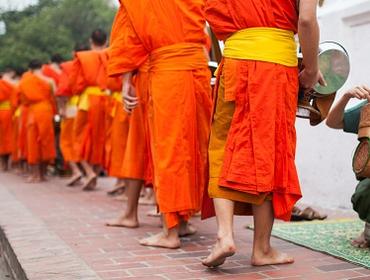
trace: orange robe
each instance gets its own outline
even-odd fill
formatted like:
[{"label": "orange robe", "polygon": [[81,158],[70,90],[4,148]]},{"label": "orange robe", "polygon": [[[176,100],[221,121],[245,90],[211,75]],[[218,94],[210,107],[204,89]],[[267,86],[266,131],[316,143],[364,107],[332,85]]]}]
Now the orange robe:
[{"label": "orange robe", "polygon": [[139,106],[133,110],[129,117],[129,129],[127,139],[127,145],[121,170],[123,178],[137,179],[145,181],[146,186],[147,185],[152,183],[150,178],[151,176],[150,171],[152,166],[150,152],[149,127],[148,104],[149,98],[148,94],[149,86],[149,64],[146,63],[140,67],[134,81],[136,93],[139,100]]},{"label": "orange robe", "polygon": [[53,107],[52,86],[48,82],[31,72],[27,72],[23,76],[20,82],[21,102],[28,107],[27,120],[26,129],[27,127],[27,160],[29,164],[38,164],[42,162],[51,162],[56,158],[55,142],[53,116],[54,118]]},{"label": "orange robe", "polygon": [[69,61],[61,64],[62,72],[58,80],[58,88],[56,96],[60,98],[65,98],[67,103],[64,114],[61,124],[60,143],[60,147],[63,157],[66,162],[76,162],[76,157],[74,151],[74,142],[73,133],[74,123],[77,112],[77,103],[75,108],[70,104],[73,97],[72,90],[70,84],[70,78],[72,70],[73,65],[73,61]]},{"label": "orange robe", "polygon": [[[210,178],[209,193],[212,198],[222,198],[237,201],[239,205],[261,204],[267,199],[272,199],[275,217],[281,219],[290,220],[292,209],[297,200],[301,198],[301,193],[294,160],[296,143],[295,123],[298,87],[298,67],[289,67],[274,63],[258,61],[224,58],[219,72],[218,83],[216,90],[216,104],[212,127],[209,153],[210,157]],[[292,0],[283,1],[277,0],[240,1],[232,0],[217,1],[209,0],[207,6],[206,13],[208,22],[219,40],[225,40],[235,32],[244,29],[256,27],[272,27],[296,32],[298,19],[296,1]]]},{"label": "orange robe", "polygon": [[14,86],[8,82],[0,79],[0,156],[6,155],[10,155],[12,151],[12,117],[11,100],[11,96],[14,89]]},{"label": "orange robe", "polygon": [[107,92],[107,69],[106,69],[108,57],[106,51],[83,51],[77,53],[73,63],[70,83],[74,94],[80,95],[79,108],[74,124],[74,135],[75,143],[74,148],[76,155],[76,159],[86,161],[93,165],[105,166],[106,119],[106,114],[109,103],[109,98]]},{"label": "orange robe", "polygon": [[13,129],[12,130],[12,152],[11,159],[12,157],[12,162],[17,162],[21,159],[21,155],[19,145],[20,124],[21,116],[20,95],[20,90],[18,84],[14,89],[11,96],[12,118]]},{"label": "orange robe", "polygon": [[118,178],[124,178],[124,177],[121,171],[121,167],[124,162],[124,157],[126,149],[127,143],[127,139],[129,127],[129,118],[128,114],[124,111],[123,106],[121,90],[122,91],[122,78],[108,78],[108,86],[111,91],[111,99],[109,108],[108,113],[108,122],[110,126],[107,136],[106,150],[107,152],[107,161],[106,168],[110,176]]},{"label": "orange robe", "polygon": [[46,64],[42,66],[42,71],[43,75],[44,75],[54,80],[55,83],[58,87],[62,73],[63,70],[59,72],[52,68],[50,65]]},{"label": "orange robe", "polygon": [[150,139],[154,169],[154,185],[160,212],[164,214],[166,225],[170,228],[178,225],[180,219],[187,220],[195,212],[199,211],[205,183],[207,160],[207,148],[211,107],[210,90],[210,75],[204,50],[206,35],[204,31],[205,22],[204,7],[205,1],[199,0],[134,1],[122,0],[120,9],[117,14],[112,32],[109,69],[110,75],[117,75],[137,69],[149,58],[150,59],[149,112]]},{"label": "orange robe", "polygon": [[27,160],[28,156],[28,146],[27,142],[28,136],[27,124],[28,120],[29,106],[26,104],[22,104],[21,102],[20,108],[19,133],[18,138],[18,142],[19,156],[20,160]]}]

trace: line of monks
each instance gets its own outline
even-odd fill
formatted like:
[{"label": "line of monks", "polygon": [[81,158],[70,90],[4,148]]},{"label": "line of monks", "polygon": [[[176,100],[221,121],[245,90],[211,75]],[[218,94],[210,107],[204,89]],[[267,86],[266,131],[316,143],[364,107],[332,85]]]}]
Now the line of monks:
[{"label": "line of monks", "polygon": [[[28,71],[18,78],[13,70],[4,70],[0,84],[0,153],[4,169],[10,157],[17,169],[25,160],[31,168],[29,182],[44,182],[47,166],[56,158],[55,137],[53,127],[54,117],[57,113],[62,117],[60,145],[64,158],[73,172],[67,184],[71,187],[83,179],[83,191],[96,189],[98,175],[103,169],[110,176],[118,178],[125,187],[126,209],[118,219],[108,222],[107,226],[138,227],[138,201],[143,186],[153,186],[156,202],[163,219],[163,231],[139,242],[145,246],[176,248],[181,246],[180,236],[195,234],[196,229],[189,224],[190,218],[201,210],[204,218],[216,215],[218,227],[217,241],[212,251],[202,264],[211,267],[222,265],[236,250],[233,234],[233,215],[254,215],[255,226],[252,265],[281,264],[294,262],[291,257],[272,248],[270,244],[271,230],[275,218],[289,220],[293,207],[301,195],[294,159],[296,138],[294,126],[299,82],[305,88],[312,88],[320,78],[317,62],[319,32],[316,17],[317,1],[275,0],[195,0],[137,1],[121,0],[112,30],[110,45],[107,49],[107,35],[100,29],[91,34],[90,51],[77,47],[71,61],[61,63],[56,57],[46,66],[37,61],[30,62]],[[211,77],[208,65],[207,35],[205,31],[206,19],[219,40],[223,40],[225,44],[224,54],[217,72],[217,81],[213,92],[210,83]],[[298,32],[306,68],[298,75],[295,36]]]}]

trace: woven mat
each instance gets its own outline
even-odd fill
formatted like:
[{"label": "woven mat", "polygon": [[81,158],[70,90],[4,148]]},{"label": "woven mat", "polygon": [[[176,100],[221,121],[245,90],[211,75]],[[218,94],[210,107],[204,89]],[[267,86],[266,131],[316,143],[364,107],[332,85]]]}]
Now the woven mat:
[{"label": "woven mat", "polygon": [[[344,220],[333,220],[325,221],[303,222],[281,223],[275,223],[272,235],[276,237],[317,251],[322,252],[370,269],[370,249],[361,249],[353,247],[350,243],[352,239],[357,238],[364,228],[364,222],[360,221],[361,220],[346,219]],[[248,229],[253,229],[249,225]]]}]

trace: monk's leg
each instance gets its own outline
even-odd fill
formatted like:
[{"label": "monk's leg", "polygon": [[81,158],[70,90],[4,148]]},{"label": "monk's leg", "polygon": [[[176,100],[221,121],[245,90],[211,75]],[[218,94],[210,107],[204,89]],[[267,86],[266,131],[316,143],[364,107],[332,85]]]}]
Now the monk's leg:
[{"label": "monk's leg", "polygon": [[112,190],[108,191],[107,194],[113,196],[123,194],[125,189],[125,180],[120,178],[117,178],[116,183]]},{"label": "monk's leg", "polygon": [[215,198],[214,201],[215,208],[218,227],[217,240],[215,245],[212,251],[208,257],[202,261],[203,265],[210,267],[216,267],[221,265],[225,262],[226,258],[231,256],[235,254],[236,248],[234,240],[233,229],[234,202],[230,200],[218,198]]},{"label": "monk's leg", "polygon": [[179,226],[168,229],[165,222],[164,223],[165,219],[163,219],[163,231],[160,233],[144,239],[140,240],[140,244],[144,246],[158,247],[162,248],[175,249],[179,248],[181,246],[181,242],[179,236]]},{"label": "monk's leg", "polygon": [[46,181],[47,170],[48,164],[47,162],[42,162],[41,164],[40,162],[39,169],[39,174],[40,182]]},{"label": "monk's leg", "polygon": [[180,224],[179,231],[179,235],[180,237],[184,237],[188,236],[193,235],[197,232],[197,228],[193,225],[187,221],[182,221]]},{"label": "monk's leg", "polygon": [[83,186],[83,190],[86,191],[92,190],[95,189],[96,185],[97,176],[92,165],[91,165],[86,161],[82,160],[81,162],[81,166],[82,166],[86,174],[86,177],[85,182]]},{"label": "monk's leg", "polygon": [[253,205],[254,225],[254,237],[252,257],[252,265],[258,266],[280,264],[286,264],[293,263],[294,259],[286,254],[282,253],[271,247],[270,242],[272,229],[274,221],[274,216],[273,212],[272,201],[265,201],[261,206]]},{"label": "monk's leg", "polygon": [[9,167],[9,155],[3,155],[2,157],[1,155],[0,162],[0,171],[8,171]]},{"label": "monk's leg", "polygon": [[75,184],[79,182],[83,175],[76,162],[68,162],[69,165],[72,171],[72,175],[70,179],[68,181],[66,185],[69,186],[74,186]]},{"label": "monk's leg", "polygon": [[157,202],[155,194],[154,189],[151,189],[152,191],[153,206],[154,205],[156,206],[151,210],[146,213],[147,216],[152,217],[160,218],[163,216],[158,212],[157,203]]},{"label": "monk's leg", "polygon": [[139,226],[138,217],[138,203],[143,182],[142,180],[126,179],[126,188],[125,193],[127,197],[127,205],[125,210],[119,218],[110,222],[105,223],[108,226],[125,227],[132,228],[136,228]]},{"label": "monk's leg", "polygon": [[161,217],[161,215],[158,211],[157,207],[154,207],[153,209],[147,212],[147,216],[152,217],[157,217],[157,218]]},{"label": "monk's leg", "polygon": [[37,183],[42,182],[41,168],[41,164],[30,164],[29,167],[30,172],[29,177],[28,177],[26,182],[29,183]]}]

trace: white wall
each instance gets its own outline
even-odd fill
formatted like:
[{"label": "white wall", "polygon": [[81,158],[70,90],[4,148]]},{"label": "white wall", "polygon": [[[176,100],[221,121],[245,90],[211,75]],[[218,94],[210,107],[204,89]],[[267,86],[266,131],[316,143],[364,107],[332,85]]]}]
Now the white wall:
[{"label": "white wall", "polygon": [[[345,134],[340,131],[331,130],[322,124],[317,127],[310,127],[306,120],[297,120],[297,126],[298,138],[297,161],[304,197],[302,202],[325,207],[340,208],[351,208],[350,198],[356,184],[351,165],[352,156],[357,143],[356,136]],[[339,42],[348,50],[351,60],[351,76],[343,89],[347,89],[358,84],[370,84],[370,0],[326,0],[324,7],[319,9],[319,17],[321,29],[321,40],[334,40]]]}]

